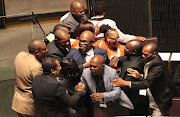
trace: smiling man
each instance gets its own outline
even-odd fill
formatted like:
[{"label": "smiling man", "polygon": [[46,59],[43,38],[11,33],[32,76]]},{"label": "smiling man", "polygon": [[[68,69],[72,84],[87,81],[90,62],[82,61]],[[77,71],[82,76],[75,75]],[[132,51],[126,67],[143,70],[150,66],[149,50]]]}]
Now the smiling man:
[{"label": "smiling man", "polygon": [[62,24],[67,27],[69,28],[71,35],[72,38],[75,38],[75,36],[74,32],[77,27],[79,24],[80,23],[88,20],[85,14],[85,8],[82,2],[78,0],[74,0],[71,4],[70,9],[70,13],[69,11],[68,15],[64,20]]},{"label": "smiling man", "polygon": [[76,61],[79,66],[79,67],[82,71],[83,68],[89,67],[91,58],[95,55],[98,54],[102,55],[104,57],[105,61],[108,61],[107,51],[103,49],[98,48],[93,46],[94,40],[94,34],[90,31],[85,31],[83,32],[82,32],[79,38],[79,49],[71,48],[70,52],[68,53],[67,57],[71,57]]},{"label": "smiling man", "polygon": [[144,69],[144,73],[143,75],[141,74],[136,70],[129,68],[127,71],[130,73],[129,76],[133,76],[135,78],[140,79],[144,78],[143,79],[142,81],[126,81],[119,77],[117,77],[116,81],[115,79],[112,83],[113,86],[128,86],[132,89],[140,90],[141,93],[139,94],[143,95],[147,95],[149,99],[149,110],[150,110],[149,114],[153,116],[165,116],[169,115],[169,110],[171,106],[172,102],[172,98],[173,96],[171,86],[171,80],[168,74],[167,68],[165,65],[165,64],[160,57],[157,52],[158,48],[156,44],[152,43],[149,43],[143,47],[142,54],[143,52],[142,57],[145,64]]}]

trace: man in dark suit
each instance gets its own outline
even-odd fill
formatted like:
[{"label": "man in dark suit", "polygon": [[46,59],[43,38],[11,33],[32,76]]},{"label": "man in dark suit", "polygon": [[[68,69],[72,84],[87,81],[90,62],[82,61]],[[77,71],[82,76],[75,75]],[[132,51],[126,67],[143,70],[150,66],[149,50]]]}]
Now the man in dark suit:
[{"label": "man in dark suit", "polygon": [[85,8],[82,2],[78,0],[74,0],[71,4],[70,9],[70,13],[69,11],[67,15],[68,15],[64,20],[62,24],[67,27],[69,28],[71,36],[71,38],[75,38],[75,31],[77,27],[80,23],[88,20],[85,14]]},{"label": "man in dark suit", "polygon": [[71,48],[70,52],[67,55],[67,57],[71,57],[76,61],[79,66],[79,67],[82,71],[83,68],[89,67],[90,63],[90,59],[95,55],[98,54],[102,55],[105,59],[106,63],[108,60],[107,51],[103,49],[98,48],[93,46],[94,40],[94,34],[90,31],[86,31],[82,32],[79,38],[79,49]]},{"label": "man in dark suit", "polygon": [[140,94],[145,95],[147,95],[149,99],[149,103],[150,115],[155,116],[169,115],[169,111],[170,107],[171,107],[173,94],[172,91],[170,78],[168,74],[167,68],[165,65],[165,64],[160,57],[157,52],[158,48],[156,44],[152,43],[149,43],[143,47],[142,54],[143,52],[142,57],[145,64],[144,69],[144,73],[143,75],[141,74],[136,70],[132,69],[128,69],[129,74],[130,72],[129,76],[133,76],[135,78],[142,79],[143,77],[143,81],[126,81],[119,77],[117,77],[116,81],[115,79],[112,83],[113,86],[128,86],[133,89],[140,89]]},{"label": "man in dark suit", "polygon": [[46,58],[51,57],[57,59],[59,61],[68,54],[69,51],[71,47],[70,44],[70,36],[67,31],[66,31],[62,29],[57,29],[54,34],[55,36],[55,40],[54,40],[50,43],[47,45],[47,48],[48,50],[45,56]]},{"label": "man in dark suit", "polygon": [[[140,79],[134,78],[131,76],[126,75],[128,74],[127,69],[130,68],[134,69],[138,71],[143,75],[144,63],[141,56],[142,55],[143,43],[139,40],[131,40],[126,43],[126,47],[124,49],[124,56],[118,58],[116,57],[113,58],[110,63],[110,66],[114,67],[118,67],[115,69],[120,69],[120,73],[119,76],[123,79],[127,81],[140,81]],[[148,97],[146,96],[139,95],[139,90],[128,88],[130,87],[125,86],[120,88],[122,88],[122,89],[130,99],[132,101],[134,108],[132,115],[148,115],[148,110],[149,104]],[[116,64],[117,62],[117,66]]]},{"label": "man in dark suit", "polygon": [[80,99],[83,93],[83,89],[77,85],[75,86],[76,88],[76,92],[72,95],[69,94],[66,88],[64,88],[64,86],[56,80],[56,76],[57,78],[61,69],[60,63],[56,59],[52,58],[46,58],[48,59],[44,60],[42,65],[43,69],[43,74],[41,75],[37,75],[33,81],[32,84],[32,90],[33,96],[35,103],[36,110],[35,115],[37,117],[70,117],[70,109],[68,108],[75,108],[79,99]]},{"label": "man in dark suit", "polygon": [[[81,77],[81,84],[82,82],[85,86],[87,93],[89,90],[90,95],[93,100],[96,106],[96,104],[98,104],[95,109],[94,112],[96,113],[95,116],[96,117],[98,113],[102,113],[103,115],[103,117],[111,117],[117,115],[128,115],[130,114],[130,110],[133,109],[133,106],[131,102],[124,92],[118,87],[113,87],[111,84],[112,80],[114,80],[116,75],[117,75],[117,71],[114,69],[104,64],[105,60],[103,56],[99,55],[95,55],[91,60],[90,65],[90,67],[83,70],[83,73]],[[110,104],[115,104],[114,106]],[[107,108],[106,106],[107,104]]]}]

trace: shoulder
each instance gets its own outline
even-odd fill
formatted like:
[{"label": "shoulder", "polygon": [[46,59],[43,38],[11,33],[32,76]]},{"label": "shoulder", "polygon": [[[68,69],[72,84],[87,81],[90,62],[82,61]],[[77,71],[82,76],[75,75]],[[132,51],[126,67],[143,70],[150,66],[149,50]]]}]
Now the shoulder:
[{"label": "shoulder", "polygon": [[87,77],[88,75],[88,78],[91,74],[91,72],[90,68],[87,68],[83,69],[82,77],[83,75],[83,77]]},{"label": "shoulder", "polygon": [[68,54],[67,55],[67,56],[72,55],[80,54],[79,50],[75,48],[71,48]]},{"label": "shoulder", "polygon": [[116,69],[112,68],[109,66],[105,65],[105,67],[106,71],[110,71],[110,73],[114,73],[113,74],[117,72]]},{"label": "shoulder", "polygon": [[107,53],[107,50],[101,48],[95,47],[93,48],[95,52],[100,52]]}]

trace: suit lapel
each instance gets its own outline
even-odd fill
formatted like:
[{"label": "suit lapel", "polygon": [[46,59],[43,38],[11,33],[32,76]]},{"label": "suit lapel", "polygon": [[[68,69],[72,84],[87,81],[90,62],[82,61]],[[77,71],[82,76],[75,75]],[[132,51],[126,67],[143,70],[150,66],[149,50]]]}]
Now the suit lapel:
[{"label": "suit lapel", "polygon": [[106,66],[104,66],[104,74],[103,78],[104,82],[104,86],[107,92],[108,90],[109,92],[108,81],[109,77],[108,72],[106,68]]},{"label": "suit lapel", "polygon": [[89,87],[92,93],[96,93],[96,84],[94,79],[90,74],[90,81],[89,85],[91,85]]}]

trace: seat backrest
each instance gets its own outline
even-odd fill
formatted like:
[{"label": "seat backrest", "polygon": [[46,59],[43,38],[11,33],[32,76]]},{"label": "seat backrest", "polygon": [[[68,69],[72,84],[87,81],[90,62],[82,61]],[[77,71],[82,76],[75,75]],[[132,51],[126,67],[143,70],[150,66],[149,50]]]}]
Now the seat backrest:
[{"label": "seat backrest", "polygon": [[180,116],[180,110],[179,112],[180,108],[180,97],[174,97],[172,100],[172,104],[171,109],[170,116]]}]

